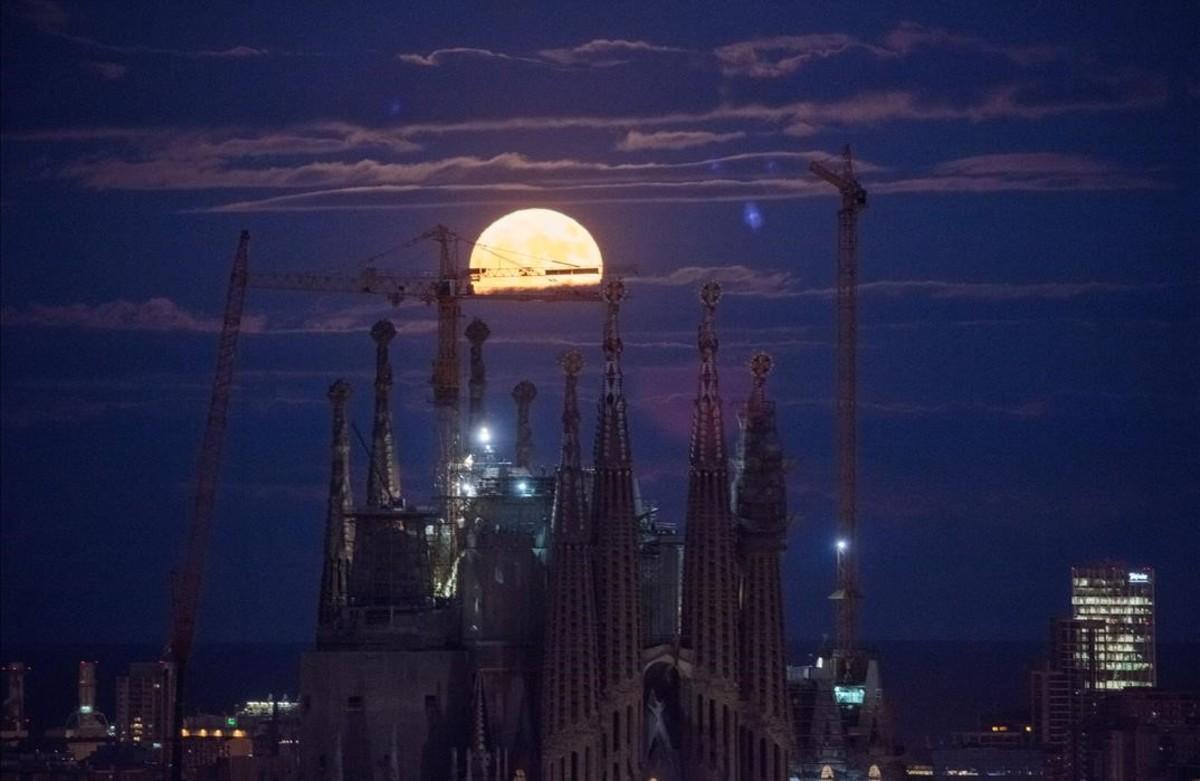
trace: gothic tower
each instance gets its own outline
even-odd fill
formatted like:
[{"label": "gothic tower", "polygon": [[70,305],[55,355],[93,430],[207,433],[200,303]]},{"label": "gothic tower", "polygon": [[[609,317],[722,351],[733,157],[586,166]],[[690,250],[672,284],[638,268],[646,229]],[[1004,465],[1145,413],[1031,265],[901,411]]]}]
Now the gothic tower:
[{"label": "gothic tower", "polygon": [[606,779],[622,781],[640,778],[643,708],[643,686],[640,661],[641,644],[638,555],[639,535],[628,425],[621,366],[622,343],[618,325],[619,306],[625,292],[621,280],[608,281],[603,290],[607,311],[603,347],[605,358],[602,393],[600,397],[595,447],[592,509],[594,521],[602,703],[602,722]]},{"label": "gothic tower", "polygon": [[372,508],[389,507],[398,502],[400,495],[400,481],[394,449],[390,403],[393,375],[388,353],[388,346],[397,333],[394,325],[388,320],[380,320],[372,327],[371,336],[376,344],[375,404],[374,411],[372,445],[367,486],[367,507]]},{"label": "gothic tower", "polygon": [[349,566],[353,551],[353,528],[347,517],[353,509],[349,461],[350,448],[346,410],[346,404],[350,394],[350,385],[343,379],[339,379],[331,385],[327,394],[332,406],[331,470],[318,620],[319,633],[328,627],[347,603]]},{"label": "gothic tower", "polygon": [[597,619],[594,586],[592,533],[580,453],[577,382],[583,363],[578,351],[570,351],[561,358],[566,380],[563,419],[563,448],[557,478],[553,515],[549,599],[542,692],[542,778],[546,781],[582,781],[600,778],[599,669],[597,657]]},{"label": "gothic tower", "polygon": [[716,306],[720,296],[720,285],[711,281],[702,287],[703,318],[697,336],[701,362],[691,437],[689,479],[686,518],[681,633],[681,655],[692,667],[683,692],[687,725],[685,745],[689,779],[735,779],[737,770],[737,739],[741,726],[739,673],[738,612],[738,575],[729,479],[716,360],[718,342],[714,326]]},{"label": "gothic tower", "polygon": [[741,739],[742,781],[786,781],[791,738],[786,680],[786,663],[780,568],[780,557],[786,541],[786,488],[784,480],[782,451],[775,423],[774,403],[766,399],[765,383],[772,366],[771,356],[761,352],[753,355],[750,366],[753,377],[752,392],[740,416],[741,432],[735,498],[742,575],[740,632],[742,671],[741,687],[745,707]]}]

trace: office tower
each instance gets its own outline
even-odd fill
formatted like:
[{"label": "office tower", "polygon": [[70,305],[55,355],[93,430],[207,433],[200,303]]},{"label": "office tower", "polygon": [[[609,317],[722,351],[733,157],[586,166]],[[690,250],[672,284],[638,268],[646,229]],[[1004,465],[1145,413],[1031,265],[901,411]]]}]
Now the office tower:
[{"label": "office tower", "polygon": [[1132,686],[1156,686],[1155,657],[1154,574],[1153,568],[1130,568],[1119,562],[1104,562],[1096,565],[1072,568],[1072,610],[1075,619],[1098,622],[1095,639],[1096,673],[1094,688],[1105,690],[1121,689]]}]

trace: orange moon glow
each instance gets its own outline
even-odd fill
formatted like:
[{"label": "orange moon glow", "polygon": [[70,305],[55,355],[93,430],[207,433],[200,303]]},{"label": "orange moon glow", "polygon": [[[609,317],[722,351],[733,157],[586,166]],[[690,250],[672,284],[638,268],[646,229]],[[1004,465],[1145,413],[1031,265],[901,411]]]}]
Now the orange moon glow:
[{"label": "orange moon glow", "polygon": [[542,289],[561,287],[596,286],[601,282],[603,263],[598,245],[586,229],[572,218],[553,210],[536,208],[515,211],[494,222],[481,233],[471,253],[469,264],[471,279],[475,293],[485,295],[492,291]]}]

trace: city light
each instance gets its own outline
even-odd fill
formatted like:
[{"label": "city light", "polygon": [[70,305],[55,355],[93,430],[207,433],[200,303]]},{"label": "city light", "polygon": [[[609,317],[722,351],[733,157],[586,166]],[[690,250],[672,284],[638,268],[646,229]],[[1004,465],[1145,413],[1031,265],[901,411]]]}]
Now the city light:
[{"label": "city light", "polygon": [[490,430],[485,425],[477,431],[477,439],[482,444],[488,444],[491,440]]},{"label": "city light", "polygon": [[839,539],[836,543],[836,547],[839,552],[845,552],[848,548],[848,541],[844,539]]}]

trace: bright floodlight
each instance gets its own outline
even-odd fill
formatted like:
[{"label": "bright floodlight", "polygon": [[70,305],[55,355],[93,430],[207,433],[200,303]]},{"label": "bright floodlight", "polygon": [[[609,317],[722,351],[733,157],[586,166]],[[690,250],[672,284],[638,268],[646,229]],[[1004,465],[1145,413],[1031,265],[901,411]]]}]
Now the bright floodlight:
[{"label": "bright floodlight", "polygon": [[485,425],[478,430],[477,437],[480,443],[485,444],[489,443],[491,439],[490,431]]},{"label": "bright floodlight", "polygon": [[520,481],[517,486],[518,490],[522,493],[528,493],[528,483],[524,481]]},{"label": "bright floodlight", "polygon": [[839,539],[836,544],[837,550],[841,552],[845,551],[848,547],[848,542],[844,539]]}]

